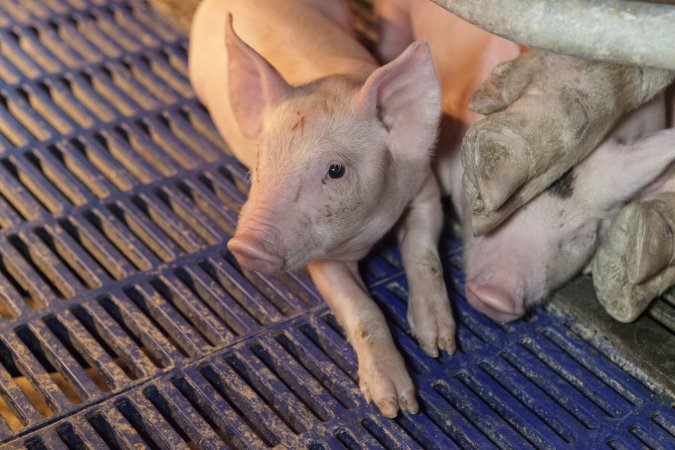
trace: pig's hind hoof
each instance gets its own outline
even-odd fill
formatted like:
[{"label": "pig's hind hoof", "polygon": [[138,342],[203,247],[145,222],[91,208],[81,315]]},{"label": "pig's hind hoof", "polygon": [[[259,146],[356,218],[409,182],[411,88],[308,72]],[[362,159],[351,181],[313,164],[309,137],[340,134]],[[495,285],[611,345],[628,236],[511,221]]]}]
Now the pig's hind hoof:
[{"label": "pig's hind hoof", "polygon": [[675,226],[675,193],[665,192],[656,196],[654,200],[641,203],[634,202],[627,205],[614,220],[608,232],[606,240],[601,244],[592,263],[593,283],[600,303],[608,314],[620,322],[632,322],[659,296],[675,284],[675,255],[673,233]]}]

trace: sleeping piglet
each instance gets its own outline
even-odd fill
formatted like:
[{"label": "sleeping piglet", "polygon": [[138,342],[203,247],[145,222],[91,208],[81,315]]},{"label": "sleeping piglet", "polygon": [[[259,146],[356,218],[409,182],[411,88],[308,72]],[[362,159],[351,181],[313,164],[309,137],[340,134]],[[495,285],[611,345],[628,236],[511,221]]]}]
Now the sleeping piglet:
[{"label": "sleeping piglet", "polygon": [[673,170],[669,167],[675,159],[675,129],[663,129],[665,122],[663,96],[660,95],[627,116],[590,155],[551,186],[521,208],[494,230],[485,236],[473,237],[470,227],[470,214],[464,214],[466,279],[465,288],[467,300],[478,310],[498,321],[509,321],[521,317],[529,306],[539,303],[553,290],[576,275],[592,258],[597,247],[606,235],[612,220],[626,203],[635,198],[648,199],[660,192],[675,188],[672,182]]},{"label": "sleeping piglet", "polygon": [[413,385],[389,332],[383,314],[369,296],[357,270],[357,263],[386,232],[399,222],[403,264],[409,281],[410,327],[424,350],[435,357],[439,349],[455,352],[455,329],[437,248],[442,222],[439,187],[431,170],[431,155],[440,116],[440,88],[426,42],[414,42],[393,62],[381,68],[354,36],[350,12],[343,1],[309,0],[204,0],[195,15],[190,39],[189,72],[194,89],[237,158],[250,169],[251,183],[248,199],[242,208],[237,229],[228,246],[243,268],[266,273],[308,267],[312,279],[346,333],[358,356],[360,388],[368,401],[374,401],[385,416],[394,417],[399,408],[416,413],[418,406]]},{"label": "sleeping piglet", "polygon": [[[612,219],[625,203],[643,192],[663,190],[669,185],[662,182],[670,176],[666,168],[675,158],[675,130],[665,130],[665,111],[662,97],[658,97],[627,116],[586,159],[569,171],[553,185],[514,213],[499,226],[484,236],[474,237],[473,206],[465,194],[461,149],[464,133],[482,117],[469,109],[470,98],[484,80],[495,81],[491,71],[498,64],[516,57],[520,51],[516,45],[472,26],[427,0],[375,0],[375,8],[380,28],[379,53],[384,60],[390,60],[414,39],[427,39],[442,86],[443,118],[434,167],[445,195],[450,195],[464,228],[465,290],[467,300],[478,310],[497,321],[509,321],[521,317],[529,306],[539,303],[552,291],[576,274],[589,262]],[[549,59],[557,61],[541,73],[551,79],[587,80],[598,68],[563,56],[551,55]],[[529,105],[535,111],[542,111],[558,101],[560,85],[549,82],[532,94]],[[543,128],[530,130],[545,134],[553,131]],[[510,168],[507,162],[498,168],[503,172]],[[508,65],[501,64],[497,70],[497,76]],[[616,91],[613,86],[606,86],[607,91]],[[506,141],[510,135],[504,133],[502,140]],[[554,72],[561,69],[568,71],[563,74]],[[579,120],[562,116],[561,120]]]}]

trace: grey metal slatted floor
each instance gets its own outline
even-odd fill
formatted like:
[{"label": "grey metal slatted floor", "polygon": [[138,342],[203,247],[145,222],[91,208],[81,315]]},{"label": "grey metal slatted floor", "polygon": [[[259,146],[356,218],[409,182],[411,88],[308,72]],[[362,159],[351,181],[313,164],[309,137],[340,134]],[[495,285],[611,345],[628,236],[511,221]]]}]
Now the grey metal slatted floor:
[{"label": "grey metal slatted floor", "polygon": [[406,285],[395,246],[386,242],[362,265],[369,287],[384,309],[420,391],[422,414],[387,420],[364,402],[357,388],[355,356],[306,275],[263,276],[239,270],[225,244],[235,227],[238,208],[245,197],[245,171],[228,153],[202,106],[195,100],[186,77],[186,42],[139,0],[1,0],[0,5],[0,409],[0,440],[6,448],[301,448],[600,448],[672,448],[675,444],[675,412],[662,387],[598,336],[589,336],[575,319],[541,310],[522,322],[500,326],[475,313],[461,297],[460,243],[448,228],[442,246],[459,324],[460,353],[433,361],[420,352],[405,323]]}]

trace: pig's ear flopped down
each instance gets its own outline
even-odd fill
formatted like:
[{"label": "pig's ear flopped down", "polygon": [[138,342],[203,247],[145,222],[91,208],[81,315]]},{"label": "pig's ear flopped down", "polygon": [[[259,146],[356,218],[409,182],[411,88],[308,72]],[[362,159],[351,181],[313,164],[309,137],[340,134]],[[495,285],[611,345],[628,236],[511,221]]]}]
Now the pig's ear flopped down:
[{"label": "pig's ear flopped down", "polygon": [[278,71],[263,57],[241,39],[233,29],[233,19],[232,14],[228,14],[226,28],[225,39],[228,55],[228,87],[233,113],[243,135],[250,138],[254,138],[262,131],[264,114],[266,109],[279,102],[291,88]]},{"label": "pig's ear flopped down", "polygon": [[375,70],[368,78],[354,99],[353,107],[357,115],[365,119],[377,117],[382,123],[390,136],[389,147],[395,156],[408,157],[412,158],[429,155],[436,136],[438,125],[441,115],[441,90],[427,41],[415,41],[401,55],[391,62]]}]

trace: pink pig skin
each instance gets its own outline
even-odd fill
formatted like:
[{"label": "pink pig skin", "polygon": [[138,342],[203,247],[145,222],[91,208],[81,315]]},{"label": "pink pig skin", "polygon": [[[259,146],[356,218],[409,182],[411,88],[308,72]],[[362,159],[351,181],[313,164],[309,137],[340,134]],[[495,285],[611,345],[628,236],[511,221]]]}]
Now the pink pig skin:
[{"label": "pink pig skin", "polygon": [[483,117],[468,109],[469,99],[498,63],[516,58],[519,46],[474,27],[427,0],[374,0],[380,30],[379,55],[385,62],[394,57],[414,39],[428,39],[443,91],[443,118],[434,167],[445,195],[452,195],[453,203],[464,225],[466,297],[471,305],[494,320],[506,322],[520,318],[529,306],[542,301],[550,292],[579,272],[590,259],[612,219],[626,202],[642,192],[642,197],[669,189],[673,182],[666,168],[675,157],[675,130],[658,131],[665,127],[663,97],[659,97],[629,115],[589,157],[553,186],[528,203],[498,228],[486,236],[474,238],[470,224],[471,215],[463,192],[460,147],[462,137],[471,124]]},{"label": "pink pig skin", "polygon": [[424,351],[436,357],[439,348],[453,353],[455,329],[437,248],[442,222],[440,191],[429,164],[440,117],[440,88],[426,42],[414,42],[393,62],[381,68],[354,37],[349,11],[344,2],[320,0],[205,0],[200,6],[193,21],[189,60],[190,79],[200,100],[207,106],[219,130],[236,155],[251,170],[251,189],[240,215],[237,231],[227,245],[245,269],[263,272],[299,269],[307,265],[314,282],[346,333],[358,356],[360,388],[368,401],[374,401],[385,416],[394,417],[399,409],[416,413],[418,406],[413,385],[392,339],[382,312],[367,294],[356,264],[397,222],[410,293],[409,324]]}]

